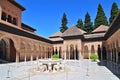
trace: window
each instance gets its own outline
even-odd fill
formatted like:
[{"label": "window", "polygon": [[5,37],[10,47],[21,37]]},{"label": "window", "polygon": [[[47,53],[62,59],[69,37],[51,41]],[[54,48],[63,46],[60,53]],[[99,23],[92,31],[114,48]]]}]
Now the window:
[{"label": "window", "polygon": [[12,23],[12,18],[9,14],[7,20],[7,21],[11,23]]},{"label": "window", "polygon": [[2,12],[2,14],[1,19],[5,21],[6,21],[6,13]]},{"label": "window", "polygon": [[16,18],[13,18],[13,24],[17,25],[17,21]]}]

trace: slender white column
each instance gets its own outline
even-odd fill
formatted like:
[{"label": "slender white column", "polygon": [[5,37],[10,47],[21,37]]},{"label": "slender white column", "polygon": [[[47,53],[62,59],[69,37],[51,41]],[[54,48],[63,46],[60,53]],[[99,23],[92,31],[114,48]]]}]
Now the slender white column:
[{"label": "slender white column", "polygon": [[31,61],[33,61],[33,55],[31,53]]},{"label": "slender white column", "polygon": [[24,62],[26,62],[26,53],[23,54],[25,54],[24,58]]},{"label": "slender white column", "polygon": [[73,51],[74,49],[74,58],[76,61],[76,49],[74,47]]},{"label": "slender white column", "polygon": [[0,8],[0,19],[1,21],[2,10],[1,5]]},{"label": "slender white column", "polygon": [[19,62],[20,53],[17,51],[16,52],[16,62]]}]

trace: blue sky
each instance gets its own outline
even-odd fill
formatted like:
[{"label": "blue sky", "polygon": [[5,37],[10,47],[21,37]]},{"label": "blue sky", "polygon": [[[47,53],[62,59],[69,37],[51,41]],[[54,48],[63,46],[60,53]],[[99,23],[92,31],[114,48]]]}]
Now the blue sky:
[{"label": "blue sky", "polygon": [[59,27],[61,26],[61,20],[64,12],[65,12],[67,16],[68,22],[67,26],[70,27],[73,25],[76,25],[78,18],[81,18],[84,22],[84,19],[86,12],[90,12],[89,13],[91,17],[91,21],[93,22],[96,16],[98,4],[101,3],[102,6],[108,19],[109,19],[111,7],[113,2],[116,2],[119,8],[120,8],[120,0],[15,0],[19,3],[26,8],[26,11],[23,11],[22,16],[22,22],[23,22],[28,25],[32,26],[33,28],[37,29],[36,33],[43,36],[48,37],[58,31],[59,31]]}]

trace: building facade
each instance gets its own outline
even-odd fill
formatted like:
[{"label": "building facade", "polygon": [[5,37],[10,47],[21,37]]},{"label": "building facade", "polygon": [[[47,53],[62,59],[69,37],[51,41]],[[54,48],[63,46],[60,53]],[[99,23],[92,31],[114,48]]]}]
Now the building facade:
[{"label": "building facade", "polygon": [[34,33],[35,29],[23,23],[22,24],[21,17],[22,11],[23,11],[26,9],[23,7],[15,1],[13,0],[0,0],[0,59],[3,61],[7,61],[11,62],[20,61],[35,60],[41,58],[49,58],[47,57],[51,56],[51,49],[52,45],[50,40],[41,36],[38,35]]},{"label": "building facade", "polygon": [[0,60],[6,62],[13,62],[26,61],[39,59],[50,58],[54,54],[59,54],[59,57],[65,59],[71,59],[76,60],[85,59],[89,59],[91,54],[98,54],[100,60],[107,60],[112,61],[118,63],[120,63],[120,18],[120,11],[118,14],[111,25],[110,26],[110,27],[103,25],[100,26],[93,31],[92,32],[91,34],[88,34],[84,31],[80,29],[75,26],[73,26],[66,30],[64,33],[58,32],[52,35],[48,38],[43,37],[39,35],[35,34],[35,29],[27,25],[21,21],[22,16],[21,15],[25,8],[19,4],[14,0],[0,0]]}]

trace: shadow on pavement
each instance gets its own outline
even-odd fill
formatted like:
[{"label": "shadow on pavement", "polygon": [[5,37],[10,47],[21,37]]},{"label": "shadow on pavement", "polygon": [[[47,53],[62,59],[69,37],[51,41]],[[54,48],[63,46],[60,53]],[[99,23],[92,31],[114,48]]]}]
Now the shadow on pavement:
[{"label": "shadow on pavement", "polygon": [[97,63],[99,66],[105,66],[107,68],[115,75],[120,79],[120,65],[117,64],[109,61],[101,61]]}]

